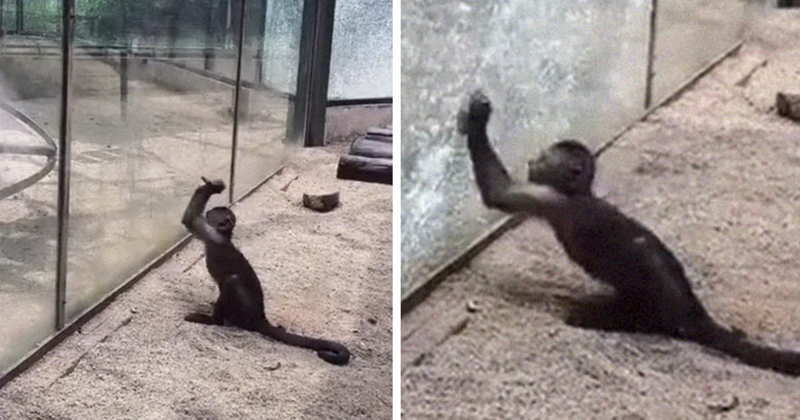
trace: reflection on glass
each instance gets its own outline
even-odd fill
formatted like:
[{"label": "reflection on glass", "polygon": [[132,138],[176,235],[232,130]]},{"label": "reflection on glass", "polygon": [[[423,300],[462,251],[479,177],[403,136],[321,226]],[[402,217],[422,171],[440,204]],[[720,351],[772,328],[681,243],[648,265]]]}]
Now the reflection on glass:
[{"label": "reflection on glass", "polygon": [[[69,322],[163,252],[185,233],[179,220],[193,190],[200,182],[200,176],[228,180],[231,156],[233,86],[219,79],[219,73],[207,74],[196,70],[207,61],[212,72],[219,61],[235,55],[233,25],[224,26],[220,20],[211,20],[207,2],[174,1],[78,3],[72,103],[72,160],[69,251],[67,285],[67,315]],[[214,197],[213,205],[224,204],[225,194]],[[223,23],[234,22],[229,13]]]},{"label": "reflection on glass", "polygon": [[388,98],[392,96],[392,0],[338,0],[336,4],[329,87],[328,94],[329,99],[347,99]]},{"label": "reflection on glass", "polygon": [[61,69],[61,40],[57,35],[60,12],[58,1],[25,1],[27,13],[17,15],[17,2],[7,1],[3,4],[0,31],[4,35],[0,40],[0,319],[0,373],[4,372],[39,342],[55,331],[55,283],[57,220],[56,212],[57,184],[54,140],[58,135]]},{"label": "reflection on glass", "polygon": [[525,161],[541,147],[559,138],[578,138],[596,146],[641,113],[644,95],[649,9],[649,2],[635,1],[599,2],[588,0],[566,2],[513,0],[504,2],[467,3],[452,1],[432,3],[421,0],[405,1],[402,8],[401,81],[403,99],[401,204],[402,292],[404,296],[424,282],[435,269],[465,250],[472,241],[499,219],[500,213],[485,210],[475,189],[464,141],[455,131],[455,119],[458,109],[470,90],[480,87],[485,90],[496,106],[489,132],[505,161],[517,176],[522,176]]}]

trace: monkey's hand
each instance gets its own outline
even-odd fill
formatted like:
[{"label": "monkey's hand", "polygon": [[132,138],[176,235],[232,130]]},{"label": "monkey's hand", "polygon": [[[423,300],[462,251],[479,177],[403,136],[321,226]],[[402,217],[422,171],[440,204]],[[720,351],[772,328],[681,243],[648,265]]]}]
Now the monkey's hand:
[{"label": "monkey's hand", "polygon": [[225,190],[225,185],[223,181],[218,179],[210,181],[205,178],[206,177],[201,177],[202,181],[205,183],[205,187],[213,194],[220,193]]},{"label": "monkey's hand", "polygon": [[491,103],[487,96],[480,90],[476,90],[470,95],[467,103],[460,110],[458,116],[458,129],[460,134],[467,135],[472,131],[479,129],[484,129],[488,123],[491,112]]}]

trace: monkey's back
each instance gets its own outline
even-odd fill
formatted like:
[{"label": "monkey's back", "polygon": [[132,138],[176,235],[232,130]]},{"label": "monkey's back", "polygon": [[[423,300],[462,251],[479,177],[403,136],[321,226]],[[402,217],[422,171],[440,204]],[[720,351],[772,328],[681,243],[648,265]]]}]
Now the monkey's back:
[{"label": "monkey's back", "polygon": [[232,276],[236,276],[238,282],[250,293],[256,294],[258,300],[263,302],[263,292],[259,281],[257,275],[247,259],[244,256],[231,242],[223,244],[206,243],[206,266],[209,273],[219,285],[224,280]]}]

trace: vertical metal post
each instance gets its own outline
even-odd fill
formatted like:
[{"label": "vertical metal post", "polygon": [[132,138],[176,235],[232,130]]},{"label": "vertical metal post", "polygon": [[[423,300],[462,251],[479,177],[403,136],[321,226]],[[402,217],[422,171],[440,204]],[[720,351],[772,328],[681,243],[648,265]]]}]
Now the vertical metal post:
[{"label": "vertical metal post", "polygon": [[16,33],[19,34],[23,32],[24,26],[24,0],[16,0]]},{"label": "vertical metal post", "polygon": [[75,8],[75,0],[63,0],[62,7],[62,72],[61,111],[59,127],[58,174],[57,223],[58,223],[57,244],[56,293],[56,330],[64,329],[66,322],[65,308],[66,304],[66,278],[67,274],[69,205],[70,187],[70,149],[71,145],[70,118],[70,99],[71,95]]},{"label": "vertical metal post", "polygon": [[129,79],[128,74],[130,51],[130,47],[126,47],[124,50],[120,51],[120,99],[121,115],[124,120],[127,116],[128,98],[128,89]]},{"label": "vertical metal post", "polygon": [[335,6],[335,0],[305,0],[304,5],[296,94],[295,101],[291,110],[287,137],[291,142],[302,138],[305,146],[324,146],[325,116],[327,108],[327,96],[330,68]]},{"label": "vertical metal post", "polygon": [[214,50],[217,44],[215,35],[217,26],[216,24],[215,18],[219,13],[219,0],[214,0],[211,4],[209,8],[207,8],[206,37],[205,45],[203,50],[204,62],[203,68],[207,71],[212,71],[215,52]]},{"label": "vertical metal post", "polygon": [[649,109],[652,104],[652,98],[653,82],[655,74],[654,71],[655,49],[657,32],[657,20],[658,0],[652,0],[651,9],[649,31],[647,64],[644,108],[645,110]]},{"label": "vertical metal post", "polygon": [[255,23],[257,30],[257,39],[255,71],[255,83],[260,85],[263,81],[263,75],[264,44],[266,36],[266,19],[269,0],[262,0],[259,4],[256,13],[257,13]]},{"label": "vertical metal post", "polygon": [[241,5],[239,25],[238,44],[236,75],[236,80],[234,94],[233,124],[232,141],[232,150],[229,189],[229,202],[234,202],[234,184],[237,154],[238,140],[239,106],[241,89],[242,62],[246,15],[246,0],[241,0]]},{"label": "vertical metal post", "polygon": [[0,0],[0,37],[4,36],[5,35],[4,22],[4,16],[5,12],[4,7],[4,0]]}]

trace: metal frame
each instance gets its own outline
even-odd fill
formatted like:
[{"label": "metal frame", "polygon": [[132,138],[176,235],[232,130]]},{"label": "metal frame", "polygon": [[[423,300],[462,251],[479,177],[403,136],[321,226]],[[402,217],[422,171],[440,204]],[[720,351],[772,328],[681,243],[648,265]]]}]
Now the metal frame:
[{"label": "metal frame", "polygon": [[57,240],[58,246],[56,274],[56,314],[55,327],[57,331],[63,329],[66,323],[65,307],[66,303],[66,280],[67,272],[70,182],[71,144],[70,119],[70,103],[72,87],[72,61],[74,37],[75,0],[63,0],[62,7],[62,28],[63,32],[62,43],[62,73],[61,112],[59,129],[58,168],[58,186],[57,209],[58,227]]},{"label": "metal frame", "polygon": [[325,118],[327,106],[327,96],[330,68],[335,6],[335,0],[304,0],[302,24],[303,31],[301,36],[296,95],[294,103],[290,110],[287,137],[290,142],[298,142],[301,138],[305,147],[324,146],[325,128]]},{"label": "metal frame", "polygon": [[654,71],[656,34],[657,26],[658,0],[651,0],[651,9],[649,27],[648,50],[646,73],[646,81],[645,90],[644,109],[650,108],[652,103],[652,96],[653,82],[655,75]]},{"label": "metal frame", "polygon": [[233,115],[232,144],[229,189],[229,202],[234,202],[234,186],[238,140],[239,111],[240,105],[242,65],[243,48],[246,18],[246,0],[240,0],[241,2],[239,25],[237,57],[236,77],[234,91],[234,106]]}]

